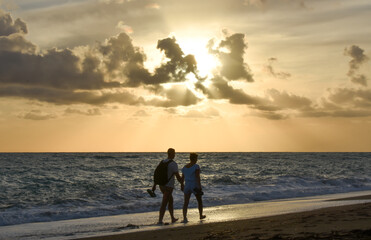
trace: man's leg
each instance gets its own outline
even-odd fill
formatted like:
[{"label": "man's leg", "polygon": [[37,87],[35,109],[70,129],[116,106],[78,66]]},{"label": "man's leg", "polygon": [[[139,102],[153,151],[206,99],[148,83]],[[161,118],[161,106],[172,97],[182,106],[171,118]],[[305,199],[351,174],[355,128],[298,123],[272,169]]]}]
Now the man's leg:
[{"label": "man's leg", "polygon": [[172,221],[172,223],[176,222],[178,219],[179,218],[175,218],[174,215],[173,200],[172,191],[171,189],[171,194],[169,196],[168,208]]},{"label": "man's leg", "polygon": [[160,186],[160,189],[163,194],[162,202],[159,213],[159,219],[158,223],[162,223],[163,222],[163,218],[166,210],[166,206],[168,205],[170,199],[170,195],[172,198],[172,193],[173,189],[168,187],[162,186]]}]

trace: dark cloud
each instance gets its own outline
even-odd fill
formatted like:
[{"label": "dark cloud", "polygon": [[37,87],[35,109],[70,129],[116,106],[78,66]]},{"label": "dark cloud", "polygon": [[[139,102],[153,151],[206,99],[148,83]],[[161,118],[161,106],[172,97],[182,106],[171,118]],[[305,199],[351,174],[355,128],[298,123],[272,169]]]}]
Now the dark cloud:
[{"label": "dark cloud", "polygon": [[369,108],[371,107],[371,89],[363,89],[343,88],[339,88],[337,89],[332,89],[330,90],[330,94],[328,98],[328,100],[335,104],[343,107],[356,108],[356,109]]},{"label": "dark cloud", "polygon": [[[25,40],[23,34],[27,32],[25,23],[20,20],[13,21],[9,14],[3,14],[0,26],[0,32],[9,35],[0,37],[0,97],[19,97],[58,104],[70,104],[83,103],[97,105],[114,102],[132,105],[140,104],[144,102],[142,98],[134,95],[125,90],[121,89],[121,83],[116,81],[112,81],[105,75],[108,70],[112,72],[118,69],[117,62],[122,61],[140,61],[142,55],[131,45],[131,41],[127,35],[119,35],[118,37],[109,39],[105,45],[100,45],[101,55],[98,55],[96,50],[86,51],[85,54],[76,55],[73,50],[67,49],[53,49],[40,53],[35,52],[36,47],[31,43]],[[110,60],[105,59],[104,64],[101,64],[102,55],[104,59],[107,55]],[[113,41],[117,38],[117,42]],[[114,49],[115,53],[111,53]]]},{"label": "dark cloud", "polygon": [[[114,102],[132,105],[143,104],[164,107],[188,106],[196,103],[200,100],[189,90],[176,87],[165,90],[159,85],[163,83],[180,82],[185,81],[188,73],[196,73],[197,68],[195,58],[191,55],[184,55],[175,38],[166,38],[158,41],[158,49],[163,52],[168,60],[160,65],[152,74],[144,67],[145,55],[140,48],[134,46],[130,37],[125,32],[110,38],[105,42],[78,54],[70,49],[53,49],[40,53],[36,53],[34,45],[26,41],[17,31],[25,33],[26,26],[19,21],[13,22],[10,15],[4,15],[0,31],[11,35],[0,38],[1,47],[0,52],[0,97],[19,97],[59,104],[68,104],[83,103],[97,105]],[[123,88],[128,87],[139,87],[142,86],[150,86],[160,94],[163,98],[155,98],[146,103],[142,97],[137,97]]]},{"label": "dark cloud", "polygon": [[349,70],[347,74],[351,79],[352,82],[358,84],[365,86],[367,86],[367,80],[366,76],[358,73],[360,66],[364,63],[370,59],[364,54],[364,50],[359,47],[360,46],[352,45],[351,47],[347,48],[345,48],[344,53],[346,56],[350,56],[352,59],[349,63]]},{"label": "dark cloud", "polygon": [[38,87],[14,86],[2,86],[0,89],[0,97],[15,97],[24,98],[62,105],[80,104],[82,103],[94,105],[101,105],[109,103],[118,103],[130,105],[135,105],[144,104],[144,100],[142,97],[138,97],[124,90],[118,90],[114,92],[92,91],[73,91],[61,89]]},{"label": "dark cloud", "polygon": [[18,33],[22,33],[24,34],[28,32],[27,27],[25,22],[18,18],[14,21],[9,13],[4,13],[0,8],[0,36],[10,36],[11,34]]},{"label": "dark cloud", "polygon": [[258,98],[252,97],[245,93],[243,90],[239,89],[235,89],[231,86],[229,85],[227,80],[220,76],[217,76],[212,79],[211,78],[212,83],[210,87],[209,85],[207,88],[203,85],[201,81],[200,81],[195,85],[197,89],[201,90],[203,94],[207,96],[210,99],[225,99],[229,100],[230,103],[235,104],[244,104],[249,105],[256,104],[260,101]]},{"label": "dark cloud", "polygon": [[368,60],[368,57],[364,54],[364,50],[359,47],[360,46],[353,45],[349,48],[345,48],[344,53],[349,56],[353,58],[350,62],[350,70],[358,70],[359,66],[363,63]]},{"label": "dark cloud", "polygon": [[328,89],[328,96],[325,98],[321,98],[320,105],[313,109],[309,109],[302,112],[301,115],[305,117],[367,117],[371,116],[371,89],[364,89],[342,88],[337,88],[333,89]]},{"label": "dark cloud", "polygon": [[9,51],[27,53],[34,53],[36,50],[36,46],[24,38],[24,34],[28,32],[26,24],[21,20],[19,18],[14,21],[9,13],[3,13],[0,8],[0,51]]},{"label": "dark cloud", "polygon": [[266,97],[253,96],[246,93],[241,89],[236,89],[229,85],[228,81],[219,76],[212,79],[212,85],[206,88],[201,82],[196,83],[196,88],[200,90],[205,95],[210,99],[224,99],[228,100],[232,104],[248,105],[251,108],[262,111],[263,114],[260,116],[270,116],[269,119],[282,119],[277,116],[279,115],[272,114],[275,112],[285,110],[308,111],[306,110],[312,109],[312,102],[309,98],[298,96],[294,94],[290,94],[286,92],[281,92],[275,89],[271,89],[266,92]]},{"label": "dark cloud", "polygon": [[125,33],[122,33],[114,37],[109,38],[106,43],[107,44],[103,44],[98,48],[104,57],[104,62],[106,66],[108,72],[111,73],[117,71],[122,71],[123,65],[125,63],[129,63],[138,64],[142,66],[145,60],[145,56],[138,47],[133,46],[131,38]]},{"label": "dark cloud", "polygon": [[197,64],[195,59],[193,55],[188,55],[184,56],[184,54],[180,47],[177,43],[175,37],[171,38],[166,38],[158,41],[157,48],[163,51],[167,59],[170,59],[165,63],[164,63],[159,67],[155,69],[155,73],[152,79],[154,84],[164,83],[169,82],[179,82],[184,81],[187,74],[194,73],[197,77]]},{"label": "dark cloud", "polygon": [[[52,49],[42,55],[32,54],[25,54],[18,52],[0,51],[0,83],[5,84],[21,84],[25,86],[40,86],[61,89],[68,89],[72,90],[79,89],[98,89],[119,87],[121,85],[117,82],[105,82],[103,73],[96,69],[92,69],[88,62],[89,58],[85,59],[81,59],[74,54],[71,50],[67,49],[62,50]],[[79,67],[82,62],[82,69]]]},{"label": "dark cloud", "polygon": [[254,80],[248,66],[244,61],[245,48],[247,50],[247,44],[244,39],[245,35],[241,33],[237,33],[226,37],[226,39],[221,41],[215,48],[214,46],[215,44],[214,40],[210,40],[208,44],[209,52],[216,55],[220,59],[221,65],[222,63],[220,74],[229,80],[240,80],[242,79],[252,83]]},{"label": "dark cloud", "polygon": [[272,100],[272,103],[279,108],[284,109],[288,109],[301,110],[310,109],[312,104],[311,100],[305,97],[298,96],[294,94],[290,94],[286,92],[281,92],[275,89],[271,89],[267,91],[268,95]]},{"label": "dark cloud", "polygon": [[296,111],[296,116],[303,117],[344,117],[348,118],[355,117],[371,117],[371,89],[336,88],[334,89],[328,89],[328,95],[320,100],[318,104],[315,104],[310,100],[304,97],[297,96],[283,92],[279,92],[276,90],[270,90],[267,94],[273,98],[271,104],[274,104],[278,108],[269,110],[260,109],[261,111],[255,114],[270,119],[283,119],[289,117],[289,115],[284,113],[286,109]]},{"label": "dark cloud", "polygon": [[313,102],[308,98],[285,92],[286,91],[281,92],[275,89],[270,89],[266,91],[266,96],[264,97],[250,95],[246,93],[241,89],[236,89],[229,85],[227,80],[221,76],[218,76],[211,79],[212,83],[206,88],[200,80],[196,85],[196,88],[202,92],[208,99],[223,99],[227,100],[232,104],[246,105],[256,110],[253,115],[273,120],[279,120],[288,118],[290,116],[284,111],[295,111],[298,115],[302,112],[314,111]]},{"label": "dark cloud", "polygon": [[268,60],[268,64],[264,66],[264,68],[263,70],[274,77],[280,79],[286,79],[290,77],[291,77],[291,75],[290,73],[282,72],[277,72],[273,67],[274,62],[278,61],[277,60],[276,58],[269,58]]},{"label": "dark cloud", "polygon": [[9,36],[0,36],[0,52],[4,51],[17,52],[23,53],[32,54],[36,52],[36,46],[30,42],[25,39],[22,34],[21,34],[16,33]]},{"label": "dark cloud", "polygon": [[351,76],[351,81],[354,83],[359,84],[363,86],[367,86],[367,80],[368,80],[366,76],[362,74],[358,74],[354,76]]},{"label": "dark cloud", "polygon": [[117,36],[109,38],[106,43],[99,46],[99,52],[103,55],[106,71],[110,77],[123,77],[125,81],[122,86],[131,87],[136,87],[140,86],[144,84],[152,84],[152,76],[149,72],[144,66],[144,61],[146,60],[146,56],[139,47],[135,47],[132,43],[132,39],[125,33],[122,33]]},{"label": "dark cloud", "polygon": [[266,97],[261,99],[260,103],[253,106],[250,108],[257,110],[253,115],[265,118],[272,120],[279,120],[286,119],[293,115],[300,115],[304,112],[314,111],[314,104],[310,99],[290,93],[283,91],[281,92],[275,89],[270,89],[266,91]]},{"label": "dark cloud", "polygon": [[131,38],[125,33],[121,33],[117,37],[113,37],[108,40],[106,44],[100,46],[100,51],[104,57],[107,71],[112,76],[122,76],[126,79],[124,85],[127,87],[136,87],[144,85],[158,85],[163,83],[178,82],[186,81],[186,75],[190,73],[197,75],[197,64],[193,55],[185,55],[177,43],[175,38],[166,38],[158,41],[157,48],[161,51],[163,51],[167,60],[154,70],[154,74],[151,74],[144,66],[144,62],[146,58],[145,54],[137,47],[133,46]]},{"label": "dark cloud", "polygon": [[13,22],[10,14],[5,14],[0,25],[0,32],[9,34],[0,38],[0,85],[7,85],[12,84],[33,87],[40,87],[61,89],[78,90],[112,88],[121,86],[118,82],[111,82],[105,81],[103,72],[98,68],[99,60],[95,56],[78,57],[72,50],[66,49],[61,50],[53,49],[47,51],[43,53],[36,53],[36,46],[25,40],[22,34],[27,32],[25,23],[20,20]]},{"label": "dark cloud", "polygon": [[39,110],[32,110],[29,112],[24,114],[20,114],[18,117],[23,119],[32,120],[47,120],[51,119],[56,118],[56,115],[52,114],[45,113]]}]

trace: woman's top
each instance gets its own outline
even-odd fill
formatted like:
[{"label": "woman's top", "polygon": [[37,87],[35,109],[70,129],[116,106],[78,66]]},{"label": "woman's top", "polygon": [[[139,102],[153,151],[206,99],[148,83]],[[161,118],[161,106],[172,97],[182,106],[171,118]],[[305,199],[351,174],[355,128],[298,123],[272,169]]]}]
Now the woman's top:
[{"label": "woman's top", "polygon": [[189,167],[190,168],[184,167],[182,168],[182,172],[184,176],[185,181],[184,192],[185,194],[194,193],[195,193],[194,189],[196,188],[200,188],[200,186],[198,186],[198,183],[196,177],[196,170],[200,170],[200,168],[198,164],[194,164],[193,166]]}]

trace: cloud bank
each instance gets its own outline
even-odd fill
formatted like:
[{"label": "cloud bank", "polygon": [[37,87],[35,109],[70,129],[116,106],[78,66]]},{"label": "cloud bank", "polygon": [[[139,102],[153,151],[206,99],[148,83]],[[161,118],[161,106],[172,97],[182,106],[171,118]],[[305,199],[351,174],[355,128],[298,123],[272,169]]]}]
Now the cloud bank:
[{"label": "cloud bank", "polygon": [[[195,56],[185,54],[175,37],[168,37],[157,41],[157,49],[163,53],[164,60],[151,71],[145,67],[146,55],[140,47],[134,45],[130,36],[126,33],[121,33],[93,46],[82,46],[71,49],[51,49],[42,51],[34,44],[26,39],[28,31],[26,23],[20,19],[13,20],[9,13],[0,12],[0,97],[12,97],[36,100],[61,105],[88,104],[94,107],[112,103],[170,108],[181,106],[193,106],[205,100],[226,100],[231,104],[244,105],[252,111],[252,115],[278,120],[292,116],[307,117],[348,117],[371,116],[370,106],[371,92],[367,87],[367,77],[360,73],[360,69],[369,59],[364,50],[355,45],[344,49],[344,54],[350,58],[348,76],[355,85],[364,89],[350,88],[329,89],[326,96],[317,101],[291,93],[268,88],[262,96],[248,94],[242,89],[233,87],[231,82],[238,81],[253,84],[255,80],[251,70],[246,62],[246,53],[248,44],[243,33],[230,34],[225,31],[223,40],[210,39],[207,47],[210,53],[218,58],[221,64],[210,77],[199,77]],[[290,73],[278,72],[272,67],[277,58],[270,58],[265,68],[267,73],[279,79],[291,77]],[[73,108],[67,108],[64,114],[101,115],[100,111],[94,110],[82,112]],[[49,119],[54,116],[31,112],[22,117],[29,119]],[[193,88],[189,88],[189,79],[194,79]],[[198,112],[190,112],[190,116],[196,116]]]}]

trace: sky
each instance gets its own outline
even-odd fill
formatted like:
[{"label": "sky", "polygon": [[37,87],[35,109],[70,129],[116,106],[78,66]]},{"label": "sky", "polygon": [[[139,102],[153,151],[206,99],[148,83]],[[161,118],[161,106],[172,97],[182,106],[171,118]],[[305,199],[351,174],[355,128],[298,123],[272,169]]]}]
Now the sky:
[{"label": "sky", "polygon": [[251,152],[264,152],[371,151],[371,40],[371,2],[367,0],[187,0],[0,0],[0,152],[165,152],[170,146],[181,152]]}]

